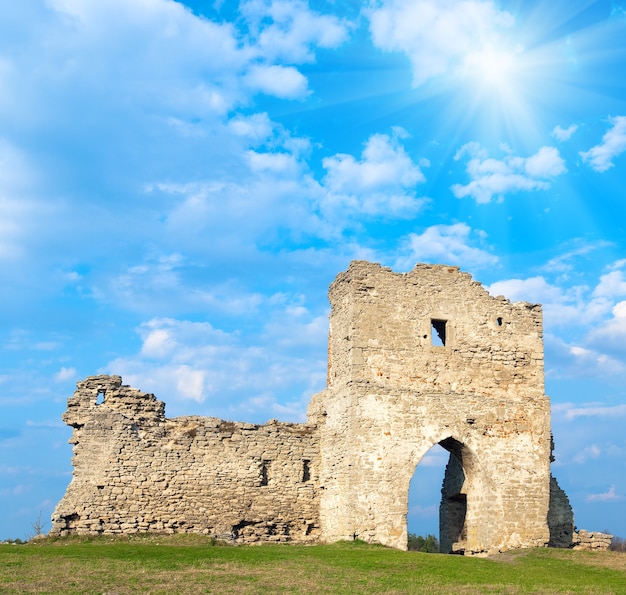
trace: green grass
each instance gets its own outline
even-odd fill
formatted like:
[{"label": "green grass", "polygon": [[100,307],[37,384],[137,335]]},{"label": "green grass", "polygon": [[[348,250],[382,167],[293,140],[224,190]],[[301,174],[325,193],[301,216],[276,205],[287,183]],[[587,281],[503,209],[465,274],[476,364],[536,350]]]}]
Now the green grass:
[{"label": "green grass", "polygon": [[481,594],[626,593],[626,554],[613,552],[581,552],[543,549],[517,551],[490,558],[478,558],[399,551],[357,542],[318,546],[277,545],[238,547],[217,545],[208,538],[192,535],[152,536],[86,538],[46,539],[24,545],[0,545],[0,593],[106,593],[111,594],[156,593],[364,593],[387,594],[413,593],[470,595]]}]

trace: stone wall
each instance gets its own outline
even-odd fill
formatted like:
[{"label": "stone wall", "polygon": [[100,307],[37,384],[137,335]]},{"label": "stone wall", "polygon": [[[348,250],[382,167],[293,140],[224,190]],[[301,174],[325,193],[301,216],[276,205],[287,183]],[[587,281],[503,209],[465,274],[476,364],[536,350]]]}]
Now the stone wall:
[{"label": "stone wall", "polygon": [[321,426],[321,530],[327,540],[348,539],[355,534],[363,539],[401,548],[407,544],[406,521],[409,483],[417,465],[434,444],[440,444],[460,463],[464,474],[462,485],[444,486],[444,498],[450,498],[448,509],[458,515],[459,503],[465,502],[463,530],[455,530],[454,541],[441,538],[453,550],[476,554],[513,548],[546,545],[550,539],[547,525],[550,485],[550,403],[544,392],[541,306],[492,297],[479,283],[453,266],[418,265],[409,273],[399,274],[375,264],[354,261],[346,272],[339,275],[330,288],[329,384],[324,394],[317,396],[313,408],[325,420]]},{"label": "stone wall", "polygon": [[572,548],[578,550],[587,550],[591,551],[608,550],[614,535],[597,532],[593,532],[585,530],[577,530],[574,534],[572,544]]},{"label": "stone wall", "polygon": [[78,383],[74,396],[69,399],[64,421],[75,429],[70,442],[74,444],[74,472],[72,482],[53,515],[52,534],[83,533],[127,533],[153,531],[202,533],[242,543],[291,541],[308,542],[319,538],[319,438],[314,426],[273,422],[261,426],[202,417],[164,418],[164,404],[151,395],[123,385],[120,376],[95,376]]},{"label": "stone wall", "polygon": [[563,547],[602,540],[573,535],[573,515],[566,496],[550,476],[551,443],[549,398],[544,394],[541,306],[491,296],[468,274],[444,265],[418,265],[409,273],[399,274],[375,264],[357,260],[331,284],[328,383],[325,390],[311,398],[306,425],[272,422],[262,426],[200,417],[165,418],[164,404],[151,395],[123,385],[120,376],[93,376],[78,384],[63,420],[73,428],[74,475],[66,493],[54,512],[52,533],[198,532],[240,543],[288,541],[304,543],[358,538],[406,550],[409,483],[417,466],[433,445],[440,444],[449,454],[440,507],[440,535],[443,551],[480,555],[514,548],[552,545]]}]

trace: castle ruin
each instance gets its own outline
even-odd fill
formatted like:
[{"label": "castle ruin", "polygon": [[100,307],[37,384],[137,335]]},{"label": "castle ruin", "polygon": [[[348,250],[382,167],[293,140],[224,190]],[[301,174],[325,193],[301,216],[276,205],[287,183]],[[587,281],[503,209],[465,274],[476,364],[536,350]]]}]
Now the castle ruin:
[{"label": "castle ruin", "polygon": [[442,551],[481,555],[515,548],[544,546],[571,547],[577,542],[569,500],[550,475],[551,443],[549,398],[545,395],[541,306],[492,296],[477,282],[456,267],[421,264],[401,275],[377,264],[357,260],[332,283],[327,388],[311,399],[306,424],[271,421],[264,425],[231,422],[209,417],[165,418],[164,404],[152,395],[124,385],[120,376],[92,376],[79,383],[63,418],[73,429],[74,475],[66,493],[54,512],[52,533],[198,532],[239,543],[288,542],[305,543],[360,539],[406,550],[409,483],[419,461],[437,443],[450,453],[443,483],[440,510],[440,539]]}]

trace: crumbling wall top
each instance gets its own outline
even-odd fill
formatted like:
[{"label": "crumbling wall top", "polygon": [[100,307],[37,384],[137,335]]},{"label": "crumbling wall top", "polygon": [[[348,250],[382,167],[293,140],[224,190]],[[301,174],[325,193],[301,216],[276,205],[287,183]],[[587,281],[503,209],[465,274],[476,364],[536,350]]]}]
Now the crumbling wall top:
[{"label": "crumbling wall top", "polygon": [[117,412],[132,420],[144,424],[156,424],[165,422],[165,403],[156,399],[155,395],[122,384],[122,377],[115,375],[98,375],[88,377],[84,380],[77,383],[77,388],[73,396],[69,398],[67,410],[63,415],[63,419],[68,425],[76,427],[82,426],[96,414],[104,412]]},{"label": "crumbling wall top", "polygon": [[396,273],[387,267],[363,261],[353,261],[345,272],[339,274],[330,287],[331,312],[329,346],[329,385],[355,381],[414,388],[418,390],[457,391],[496,396],[513,396],[523,386],[527,395],[543,396],[543,329],[541,305],[522,302],[512,303],[502,296],[494,297],[478,282],[455,266],[418,264],[409,273]]},{"label": "crumbling wall top", "polygon": [[370,283],[378,279],[377,285],[386,280],[391,283],[403,280],[410,284],[427,287],[435,285],[445,286],[451,283],[473,290],[473,299],[485,297],[510,305],[518,305],[530,310],[535,309],[541,310],[541,305],[524,301],[512,302],[503,295],[492,296],[480,282],[473,279],[471,274],[463,271],[457,266],[440,264],[418,263],[409,272],[395,272],[389,267],[363,260],[353,260],[347,270],[338,274],[329,287],[329,294],[332,298],[339,292],[354,290],[362,292],[367,289],[377,289]]}]

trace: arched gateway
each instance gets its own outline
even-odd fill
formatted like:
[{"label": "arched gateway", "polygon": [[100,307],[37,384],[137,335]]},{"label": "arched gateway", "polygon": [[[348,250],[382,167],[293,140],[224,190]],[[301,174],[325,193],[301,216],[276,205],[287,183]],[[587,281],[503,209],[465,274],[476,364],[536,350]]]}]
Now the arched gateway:
[{"label": "arched gateway", "polygon": [[399,274],[375,264],[357,261],[337,277],[328,291],[331,303],[327,389],[312,398],[306,424],[269,423],[263,426],[196,417],[165,419],[163,404],[150,395],[123,385],[120,377],[96,376],[80,382],[63,419],[74,428],[74,478],[53,516],[53,533],[135,532],[165,530],[203,532],[238,542],[360,539],[406,549],[409,481],[424,454],[437,443],[450,453],[442,490],[440,537],[443,550],[477,554],[522,547],[571,544],[572,518],[567,498],[553,481],[553,525],[549,531],[551,437],[549,399],[544,393],[542,307],[491,296],[479,283],[455,267],[419,264],[409,273]]}]

